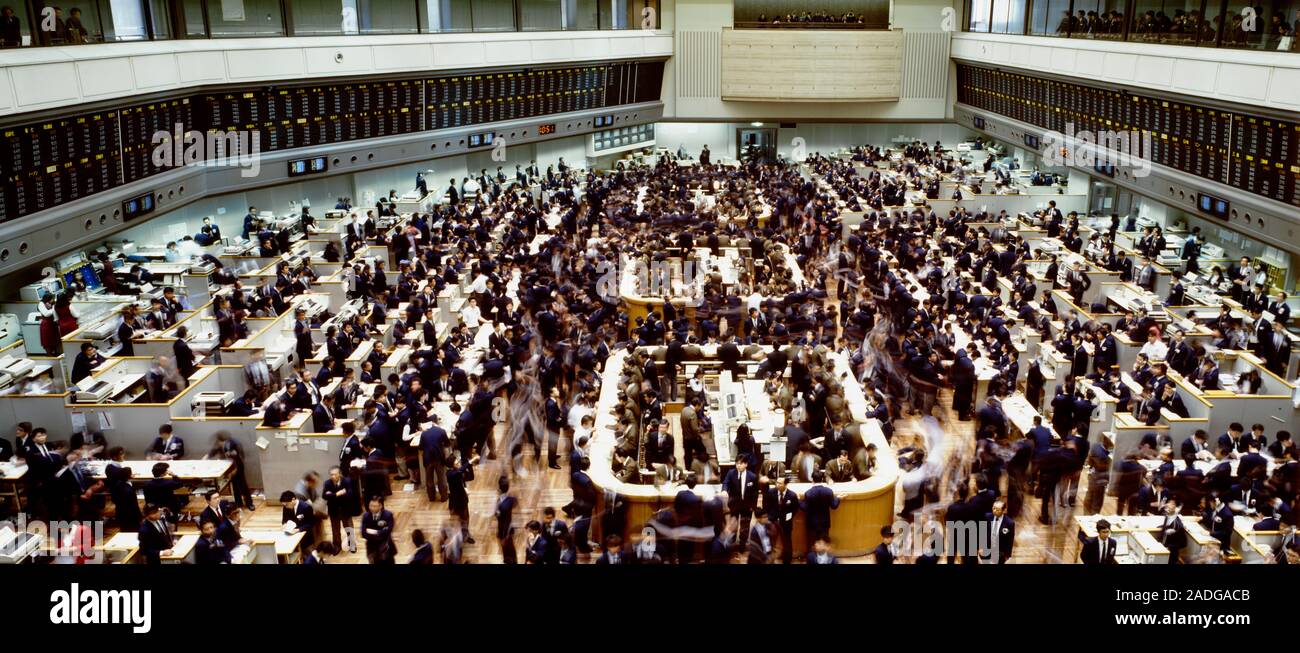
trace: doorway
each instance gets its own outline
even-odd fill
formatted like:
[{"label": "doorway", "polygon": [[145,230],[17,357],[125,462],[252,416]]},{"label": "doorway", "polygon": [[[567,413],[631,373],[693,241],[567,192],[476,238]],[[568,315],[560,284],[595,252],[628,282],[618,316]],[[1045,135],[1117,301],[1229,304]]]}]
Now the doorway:
[{"label": "doorway", "polygon": [[756,158],[765,163],[772,163],[776,161],[777,153],[777,128],[765,128],[745,127],[737,129],[736,148],[736,159],[746,161]]}]

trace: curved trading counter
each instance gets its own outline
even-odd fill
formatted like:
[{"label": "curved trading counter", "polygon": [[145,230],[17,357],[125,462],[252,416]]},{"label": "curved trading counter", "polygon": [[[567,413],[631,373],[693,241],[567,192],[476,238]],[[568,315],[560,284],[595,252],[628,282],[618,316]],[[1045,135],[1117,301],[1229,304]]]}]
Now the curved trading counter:
[{"label": "curved trading counter", "polygon": [[[830,535],[835,552],[843,556],[864,555],[880,544],[880,528],[894,522],[895,486],[899,476],[899,468],[877,420],[865,418],[865,402],[861,387],[851,374],[847,360],[841,354],[829,354],[835,376],[844,387],[844,395],[854,422],[859,428],[864,444],[875,443],[879,452],[876,473],[866,480],[828,484],[840,500],[839,508],[832,511]],[[634,533],[658,511],[672,506],[675,495],[684,485],[672,484],[662,487],[622,482],[613,475],[612,464],[617,426],[613,411],[620,387],[616,381],[602,384],[589,451],[591,466],[589,473],[596,487],[601,490],[597,514],[603,510],[606,492],[613,491],[622,496],[627,504],[626,525]],[[793,551],[797,557],[811,548],[811,543],[806,541],[805,516],[802,510],[796,515],[793,533]],[[621,376],[627,350],[618,350],[608,358],[603,376],[607,380],[615,381]],[[706,498],[722,490],[720,484],[699,484],[695,492]],[[802,497],[812,484],[790,483],[789,487]],[[705,347],[705,360],[711,358],[712,351]],[[655,351],[659,347],[642,348]]]}]

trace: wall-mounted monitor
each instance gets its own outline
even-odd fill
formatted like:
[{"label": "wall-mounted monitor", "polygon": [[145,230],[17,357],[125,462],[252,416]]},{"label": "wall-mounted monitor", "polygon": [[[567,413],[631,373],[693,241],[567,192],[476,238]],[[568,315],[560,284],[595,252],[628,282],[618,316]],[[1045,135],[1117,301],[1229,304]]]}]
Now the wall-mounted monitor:
[{"label": "wall-mounted monitor", "polygon": [[328,169],[328,164],[327,157],[322,156],[308,159],[295,160],[288,162],[288,176],[293,177],[324,172]]},{"label": "wall-mounted monitor", "polygon": [[1202,193],[1198,195],[1198,209],[1202,212],[1224,220],[1229,220],[1229,202],[1225,200],[1209,195]]},{"label": "wall-mounted monitor", "polygon": [[128,221],[133,219],[153,212],[155,208],[154,195],[150,192],[134,198],[124,201],[122,207],[123,217],[123,221]]}]

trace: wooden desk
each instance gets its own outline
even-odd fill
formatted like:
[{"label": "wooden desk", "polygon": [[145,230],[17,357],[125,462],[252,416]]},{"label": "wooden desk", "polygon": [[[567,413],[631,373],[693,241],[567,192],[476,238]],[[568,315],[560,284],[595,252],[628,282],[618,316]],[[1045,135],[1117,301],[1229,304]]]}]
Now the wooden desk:
[{"label": "wooden desk", "polygon": [[[172,475],[188,489],[209,486],[224,495],[231,495],[224,490],[229,490],[235,471],[233,463],[227,460],[175,460],[169,461],[134,460],[118,463],[131,472],[130,480],[134,486],[142,486],[153,478],[152,467],[159,462],[166,462]],[[105,471],[110,461],[88,461],[87,464],[93,478],[102,480],[106,478]]]},{"label": "wooden desk", "polygon": [[305,535],[304,531],[291,534],[287,534],[280,530],[241,530],[241,536],[252,542],[250,554],[251,559],[243,562],[255,564],[297,564],[301,562],[301,543]]},{"label": "wooden desk", "polygon": [[7,462],[0,462],[0,499],[7,500],[12,499],[19,511],[23,508],[21,487],[23,487],[23,480],[28,470],[26,463]]},{"label": "wooden desk", "polygon": [[[164,555],[159,558],[163,564],[194,563],[193,554],[200,535],[196,533],[173,534],[174,540],[170,555]],[[106,555],[113,553],[129,553],[133,556],[139,549],[139,543],[138,534],[133,532],[119,532],[110,538],[102,547]]]}]

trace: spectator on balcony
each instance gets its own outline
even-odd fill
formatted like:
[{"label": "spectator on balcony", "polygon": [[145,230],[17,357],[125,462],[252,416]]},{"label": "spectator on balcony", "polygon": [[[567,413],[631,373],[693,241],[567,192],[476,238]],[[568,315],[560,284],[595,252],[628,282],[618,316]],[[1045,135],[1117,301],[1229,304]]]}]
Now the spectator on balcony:
[{"label": "spectator on balcony", "polygon": [[21,21],[15,14],[14,9],[10,6],[0,7],[0,48],[17,47],[21,45]]},{"label": "spectator on balcony", "polygon": [[80,8],[71,8],[70,15],[66,22],[67,38],[69,43],[76,44],[83,44],[88,42],[88,32],[85,28],[82,22],[81,17],[82,12]]}]

